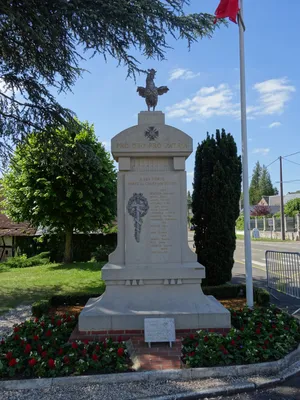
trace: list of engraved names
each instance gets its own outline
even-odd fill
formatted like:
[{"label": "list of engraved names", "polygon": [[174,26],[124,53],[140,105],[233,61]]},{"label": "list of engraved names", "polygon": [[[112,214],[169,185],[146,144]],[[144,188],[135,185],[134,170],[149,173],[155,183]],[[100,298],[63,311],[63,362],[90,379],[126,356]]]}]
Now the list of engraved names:
[{"label": "list of engraved names", "polygon": [[175,257],[179,250],[174,236],[178,230],[179,209],[175,207],[178,206],[179,192],[179,183],[175,174],[158,175],[145,175],[137,177],[136,181],[128,182],[129,186],[134,186],[134,191],[141,192],[148,199],[149,205],[149,220],[148,224],[141,229],[148,229],[151,251],[151,258],[153,263],[170,262]]}]

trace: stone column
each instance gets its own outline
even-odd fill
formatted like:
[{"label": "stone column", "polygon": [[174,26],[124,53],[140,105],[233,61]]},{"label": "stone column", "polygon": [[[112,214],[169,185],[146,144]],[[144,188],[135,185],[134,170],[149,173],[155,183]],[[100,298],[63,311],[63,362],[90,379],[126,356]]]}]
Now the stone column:
[{"label": "stone column", "polygon": [[266,231],[266,218],[264,215],[263,220],[263,231]]},{"label": "stone column", "polygon": [[255,217],[255,227],[257,230],[258,226],[258,219],[259,218]]},{"label": "stone column", "polygon": [[271,217],[273,218],[273,232],[277,231],[276,230],[276,217],[275,216]]}]

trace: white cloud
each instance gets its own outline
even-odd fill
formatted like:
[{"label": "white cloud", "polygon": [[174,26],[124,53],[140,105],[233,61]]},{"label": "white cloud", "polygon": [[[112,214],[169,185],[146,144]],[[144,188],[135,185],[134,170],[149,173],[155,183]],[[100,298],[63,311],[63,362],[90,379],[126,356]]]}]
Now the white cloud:
[{"label": "white cloud", "polygon": [[258,154],[267,155],[270,151],[270,149],[268,148],[255,148],[253,151],[254,154]]},{"label": "white cloud", "polygon": [[[196,94],[166,108],[166,113],[169,118],[181,118],[185,122],[190,122],[196,120],[205,119],[217,116],[229,116],[235,118],[240,118],[239,89],[234,86],[230,87],[227,83],[223,83],[218,86],[201,87]],[[294,86],[288,84],[287,78],[279,78],[257,83],[252,87],[259,95],[256,103],[247,105],[247,119],[253,119],[263,115],[273,115],[282,113],[287,103],[291,98],[292,93],[296,90]],[[186,70],[178,69],[172,79],[178,79],[182,76]],[[278,127],[279,121],[270,125],[270,128]]]},{"label": "white cloud", "polygon": [[11,95],[12,93],[12,91],[11,90],[7,88],[7,86],[4,81],[4,80],[0,78],[0,92],[5,93],[3,94]]},{"label": "white cloud", "polygon": [[239,104],[234,102],[234,93],[227,84],[222,84],[217,87],[204,87],[199,90],[194,97],[186,99],[169,107],[166,108],[167,116],[170,118],[180,117],[184,116],[184,121],[189,122],[196,120],[213,117],[214,116],[221,116],[230,115],[234,117],[238,117],[240,113]]},{"label": "white cloud", "polygon": [[273,129],[271,128],[280,127],[282,124],[280,122],[274,122],[270,124],[269,127],[269,128]]},{"label": "white cloud", "polygon": [[267,80],[263,82],[257,83],[252,87],[259,93],[259,103],[256,110],[254,112],[255,115],[266,115],[281,114],[285,108],[286,104],[291,98],[291,94],[296,91],[295,87],[289,84],[288,78],[284,77],[283,78]]},{"label": "white cloud", "polygon": [[194,171],[189,171],[191,172],[187,172],[187,176],[190,177],[192,177],[193,179],[194,175]]},{"label": "white cloud", "polygon": [[200,76],[200,72],[196,73],[195,73],[190,70],[181,68],[177,68],[170,71],[170,75],[169,79],[170,81],[180,79],[189,80],[187,79],[192,79],[196,77]]}]

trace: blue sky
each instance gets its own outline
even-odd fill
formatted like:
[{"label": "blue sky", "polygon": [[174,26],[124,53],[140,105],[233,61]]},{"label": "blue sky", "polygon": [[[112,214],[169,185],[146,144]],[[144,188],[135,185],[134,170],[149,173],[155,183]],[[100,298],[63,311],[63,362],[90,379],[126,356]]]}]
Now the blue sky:
[{"label": "blue sky", "polygon": [[[245,38],[248,121],[249,176],[257,160],[266,166],[278,157],[300,151],[300,120],[299,98],[300,78],[298,65],[300,61],[298,17],[300,13],[300,0],[291,0],[283,2],[271,0],[244,0],[244,13],[246,28]],[[142,68],[155,68],[158,72],[156,78],[156,85],[168,85],[170,91],[159,99],[158,109],[166,113],[166,122],[184,131],[193,137],[194,147],[205,138],[207,132],[214,133],[217,128],[224,128],[233,134],[241,153],[239,105],[239,46],[237,25],[229,22],[229,26],[216,31],[212,39],[205,39],[197,43],[188,51],[186,42],[170,40],[173,50],[167,51],[167,61],[146,60],[139,56]],[[137,76],[137,82],[126,78],[127,72],[125,67],[118,67],[115,60],[108,58],[107,64],[99,55],[84,62],[81,66],[89,71],[84,73],[82,78],[78,80],[71,93],[59,97],[62,103],[76,112],[79,118],[94,123],[97,136],[109,148],[111,138],[122,130],[137,123],[137,113],[145,109],[145,101],[136,94],[136,85],[144,85],[145,79],[143,75]],[[284,181],[299,180],[299,182],[284,183],[284,192],[300,190],[300,166],[284,160]],[[213,13],[220,0],[191,0],[191,4],[187,11]],[[194,154],[187,160],[188,190],[192,189],[194,162]],[[279,161],[269,167],[273,182],[279,182]],[[287,159],[300,164],[300,153]]]}]

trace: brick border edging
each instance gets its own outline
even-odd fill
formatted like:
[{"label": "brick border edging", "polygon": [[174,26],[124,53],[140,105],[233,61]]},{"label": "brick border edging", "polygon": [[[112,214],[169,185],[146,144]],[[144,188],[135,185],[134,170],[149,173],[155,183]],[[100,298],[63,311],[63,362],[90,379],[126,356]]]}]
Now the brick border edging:
[{"label": "brick border edging", "polygon": [[[130,340],[132,337],[139,336],[144,336],[144,330],[113,330],[91,331],[79,331],[77,324],[70,336],[69,341],[70,342],[77,340],[81,340],[100,341],[106,338],[111,338],[112,340],[116,340],[120,339],[124,341]],[[209,332],[222,333],[228,333],[230,330],[230,328],[197,328],[193,329],[176,329],[176,338],[183,338],[191,334],[196,334],[200,330]]]},{"label": "brick border edging", "polygon": [[[151,371],[127,373],[118,373],[98,375],[78,376],[50,378],[19,380],[0,381],[0,389],[5,390],[22,390],[48,388],[69,385],[77,385],[98,384],[135,382],[144,381],[167,380],[188,380],[210,378],[219,378],[229,376],[243,377],[260,374],[270,375],[282,372],[289,367],[295,364],[298,364],[295,370],[291,373],[287,373],[268,382],[270,386],[279,382],[283,382],[289,378],[300,372],[300,362],[298,361],[300,356],[300,344],[298,348],[283,358],[277,361],[255,364],[232,366],[173,370]],[[209,389],[198,394],[192,393],[199,398],[205,393],[204,397],[210,397],[217,392],[217,389]],[[266,387],[266,384],[253,384],[253,390]],[[234,385],[223,387],[223,392],[217,395],[228,393],[229,388],[235,387]],[[168,400],[168,396],[163,399]],[[181,397],[184,398],[184,393]]]}]

